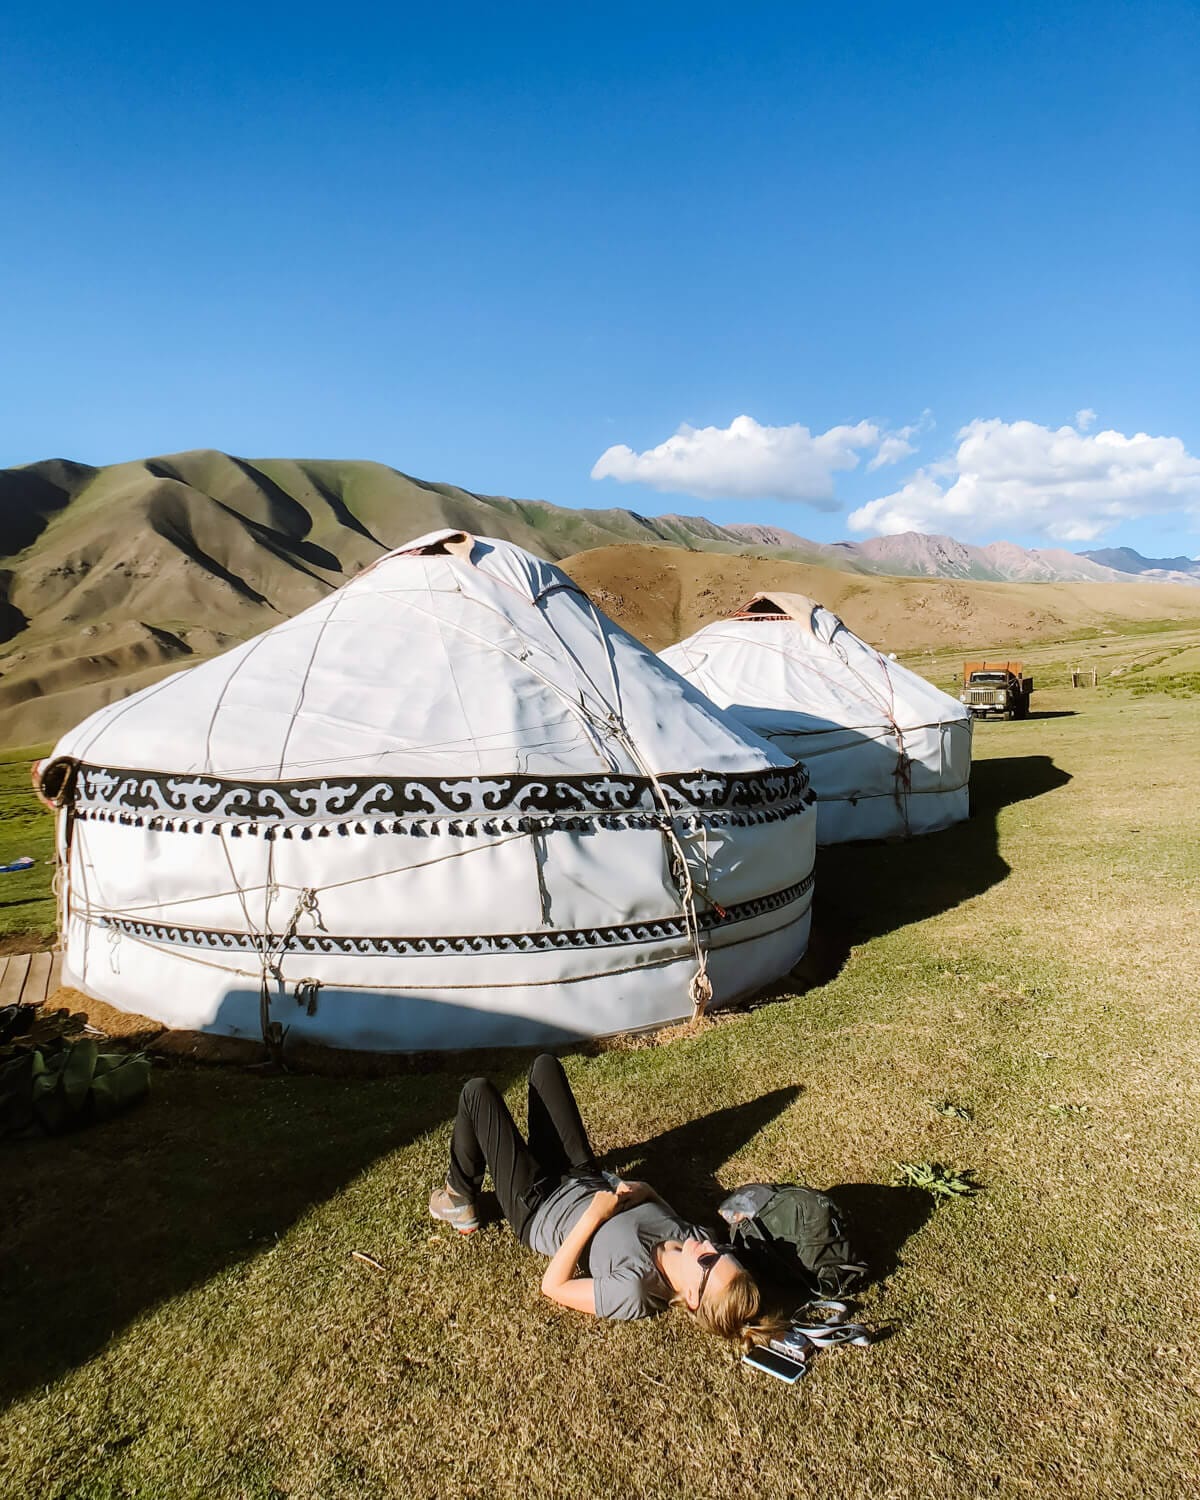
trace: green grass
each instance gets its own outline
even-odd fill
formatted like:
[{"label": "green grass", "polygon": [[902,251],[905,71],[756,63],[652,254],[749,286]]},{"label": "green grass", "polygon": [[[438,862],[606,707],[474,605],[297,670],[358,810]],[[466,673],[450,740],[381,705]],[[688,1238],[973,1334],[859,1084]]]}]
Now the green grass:
[{"label": "green grass", "polygon": [[[1200,653],[1200,626],[1195,622],[1146,621],[1121,623],[1120,630],[1105,628],[1079,632],[1063,639],[1006,647],[996,655],[1021,659],[1036,685],[1031,706],[1036,714],[1047,689],[1071,688],[1072,668],[1096,669],[1099,693],[1126,696],[1130,691],[1191,697]],[[956,697],[960,686],[964,652],[945,648],[935,651],[923,650],[904,653],[904,663]],[[1093,689],[1073,689],[1069,706],[1079,708]]]},{"label": "green grass", "polygon": [[[681,1317],[611,1326],[554,1308],[537,1294],[540,1263],[496,1225],[464,1242],[426,1220],[425,1197],[441,1172],[461,1068],[372,1081],[161,1068],[140,1111],[71,1138],[6,1148],[0,1284],[0,1493],[42,1497],[340,1497],[473,1495],[1179,1497],[1196,1492],[1200,1257],[1195,1168],[1200,1149],[1194,900],[1200,874],[1194,802],[1195,701],[1063,692],[1042,697],[1055,718],[979,726],[973,821],[923,841],[822,852],[813,965],[822,983],[663,1046],[578,1054],[566,1061],[598,1146],[618,1169],[640,1170],[693,1213],[738,1182],[802,1174],[859,1207],[863,1237],[883,1274],[864,1299],[865,1320],[895,1331],[873,1349],[827,1352],[794,1390],[748,1371]],[[898,1162],[945,1164],[983,1186],[978,1196],[943,1201],[891,1184]],[[519,1113],[520,1057],[495,1063]]]},{"label": "green grass", "polygon": [[23,856],[32,856],[38,863],[29,871],[0,875],[0,940],[27,938],[30,949],[41,946],[55,934],[56,910],[52,889],[54,846],[54,818],[34,797],[30,783],[30,763],[47,753],[48,746],[0,751],[0,866]]},{"label": "green grass", "polygon": [[1180,698],[1191,698],[1200,696],[1200,672],[1158,672],[1146,673],[1146,669],[1138,664],[1129,668],[1129,673],[1110,686],[1110,691],[1126,691],[1136,697],[1157,694]]}]

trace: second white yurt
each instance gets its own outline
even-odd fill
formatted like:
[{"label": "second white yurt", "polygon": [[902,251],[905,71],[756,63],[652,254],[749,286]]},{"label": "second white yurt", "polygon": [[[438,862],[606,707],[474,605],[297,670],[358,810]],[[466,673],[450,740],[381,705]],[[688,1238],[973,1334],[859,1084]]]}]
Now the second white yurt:
[{"label": "second white yurt", "polygon": [[709,625],[661,654],[666,662],[752,730],[807,766],[818,801],[818,844],[923,834],[943,828],[968,817],[972,722],[968,711],[951,697],[858,638],[837,616],[804,595],[758,593],[732,617]]},{"label": "second white yurt", "polygon": [[235,649],[102,709],[64,736],[40,771],[42,792],[57,805],[66,983],[177,1028],[276,1041],[281,1035],[343,1048],[407,1051],[553,1042],[662,1024],[752,991],[789,970],[807,947],[816,819],[805,772],[787,751],[756,738],[605,617],[564,573],[512,545],[447,531],[427,536],[385,556],[320,603]]}]

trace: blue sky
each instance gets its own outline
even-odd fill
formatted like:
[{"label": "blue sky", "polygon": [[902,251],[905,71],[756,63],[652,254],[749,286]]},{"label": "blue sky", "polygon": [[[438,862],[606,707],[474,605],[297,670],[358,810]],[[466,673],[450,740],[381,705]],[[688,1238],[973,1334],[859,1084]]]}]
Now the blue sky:
[{"label": "blue sky", "polygon": [[946,6],[750,4],[405,7],[50,5],[0,17],[0,465],[65,454],[94,464],[207,445],[250,456],[366,457],[482,491],[778,524],[822,540],[913,524],[971,539],[1082,546],[1127,543],[1153,555],[1200,552],[1200,409],[1197,402],[1200,10],[1187,4]]}]

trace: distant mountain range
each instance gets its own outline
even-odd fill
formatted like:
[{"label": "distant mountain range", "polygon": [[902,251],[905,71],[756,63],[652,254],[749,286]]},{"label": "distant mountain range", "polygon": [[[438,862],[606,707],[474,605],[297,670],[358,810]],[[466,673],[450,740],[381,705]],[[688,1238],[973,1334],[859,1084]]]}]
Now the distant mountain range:
[{"label": "distant mountain range", "polygon": [[783,529],[759,526],[733,525],[723,530],[751,545],[824,554],[831,566],[849,565],[863,571],[902,576],[926,576],[994,581],[1043,582],[1111,582],[1148,581],[1200,584],[1200,561],[1184,557],[1149,559],[1126,547],[1074,554],[1064,549],[1026,549],[1005,541],[975,547],[945,536],[909,532],[855,543],[816,544]]},{"label": "distant mountain range", "polygon": [[1200,576],[1200,558],[1194,559],[1183,556],[1161,559],[1145,558],[1130,547],[1101,549],[1080,554],[1096,563],[1112,568],[1118,572],[1131,574],[1156,581],[1196,581]]},{"label": "distant mountain range", "polygon": [[1004,542],[973,548],[949,538],[911,534],[853,543],[820,544],[788,531],[752,525],[725,525],[675,514],[651,519],[625,509],[574,510],[535,500],[515,500],[418,480],[378,463],[249,459],[203,450],[98,468],[62,459],[0,471],[0,728],[0,744],[28,743],[179,666],[255,634],[329,593],[385,551],[427,531],[448,526],[511,540],[552,561],[613,544],[663,545],[705,552],[758,555],[856,573],[988,580],[1200,583],[1200,564],[1186,558],[1146,559],[1126,548],[1078,555],[1058,550],[1028,551]]}]

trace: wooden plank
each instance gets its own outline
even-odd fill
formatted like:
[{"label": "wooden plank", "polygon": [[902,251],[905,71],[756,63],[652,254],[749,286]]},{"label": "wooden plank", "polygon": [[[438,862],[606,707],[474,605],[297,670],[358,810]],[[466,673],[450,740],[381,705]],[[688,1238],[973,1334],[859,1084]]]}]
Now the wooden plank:
[{"label": "wooden plank", "polygon": [[30,964],[21,998],[23,1003],[39,1005],[45,1001],[53,956],[49,951],[41,951],[31,955]]},{"label": "wooden plank", "polygon": [[29,969],[31,954],[15,954],[9,956],[0,983],[0,1006],[14,1004],[19,1001]]},{"label": "wooden plank", "polygon": [[62,986],[62,975],[63,955],[61,950],[56,950],[52,955],[52,961],[49,980],[47,986],[47,996],[54,993]]}]

